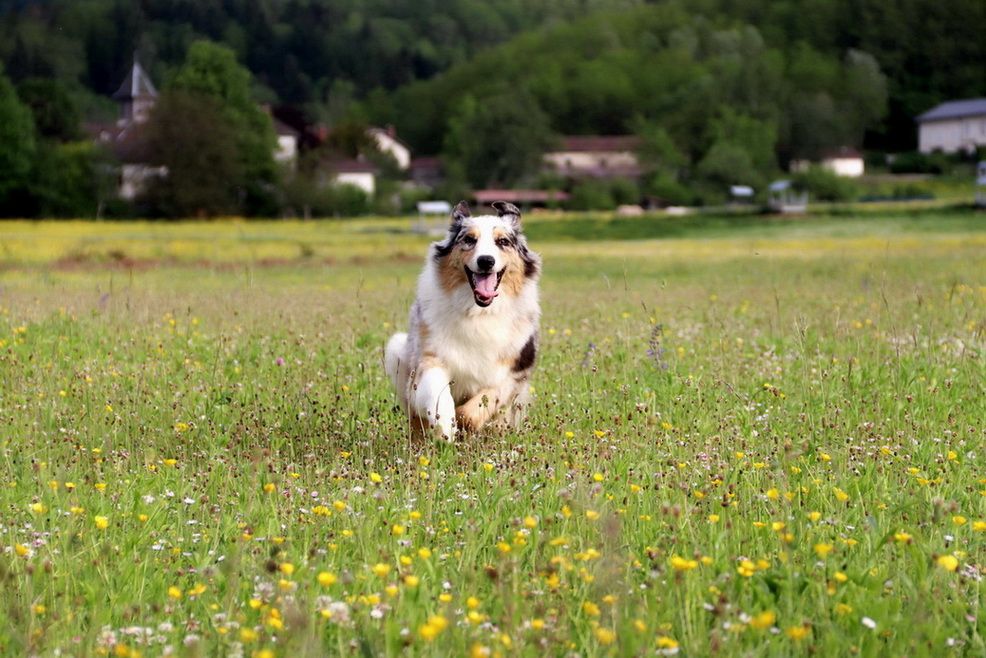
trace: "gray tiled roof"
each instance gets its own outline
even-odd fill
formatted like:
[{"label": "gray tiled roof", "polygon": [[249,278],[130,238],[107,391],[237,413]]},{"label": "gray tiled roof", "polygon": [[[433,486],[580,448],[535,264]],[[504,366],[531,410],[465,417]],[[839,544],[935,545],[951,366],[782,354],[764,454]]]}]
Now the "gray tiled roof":
[{"label": "gray tiled roof", "polygon": [[144,96],[157,97],[157,92],[147,73],[146,73],[135,58],[132,68],[118,90],[113,94],[112,98],[116,100],[128,100]]},{"label": "gray tiled roof", "polygon": [[945,102],[918,116],[916,121],[920,122],[951,119],[972,116],[986,115],[986,98],[976,98]]}]

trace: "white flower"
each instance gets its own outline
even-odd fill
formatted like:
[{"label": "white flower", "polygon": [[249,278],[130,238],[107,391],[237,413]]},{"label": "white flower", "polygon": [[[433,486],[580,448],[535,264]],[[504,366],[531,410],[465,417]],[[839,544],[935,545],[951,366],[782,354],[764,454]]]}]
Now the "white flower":
[{"label": "white flower", "polygon": [[877,622],[871,618],[865,616],[861,618],[861,623],[868,628],[873,629],[877,628]]}]

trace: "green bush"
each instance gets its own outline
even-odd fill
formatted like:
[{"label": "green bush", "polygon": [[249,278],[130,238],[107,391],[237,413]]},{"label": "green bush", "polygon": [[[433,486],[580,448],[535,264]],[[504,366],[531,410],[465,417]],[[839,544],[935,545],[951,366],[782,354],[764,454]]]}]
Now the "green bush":
[{"label": "green bush", "polygon": [[807,171],[798,173],[792,176],[792,181],[800,188],[808,191],[812,199],[822,201],[849,201],[857,197],[859,193],[857,186],[851,179],[838,175],[827,169],[813,165]]}]

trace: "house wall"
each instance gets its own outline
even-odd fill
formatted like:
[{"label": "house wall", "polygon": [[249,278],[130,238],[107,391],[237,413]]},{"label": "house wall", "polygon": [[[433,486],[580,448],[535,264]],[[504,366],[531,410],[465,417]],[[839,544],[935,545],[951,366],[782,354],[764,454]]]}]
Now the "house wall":
[{"label": "house wall", "polygon": [[839,176],[850,177],[858,177],[863,175],[865,170],[864,160],[861,158],[830,158],[822,161],[822,166]]},{"label": "house wall", "polygon": [[591,152],[569,151],[557,151],[544,154],[544,161],[552,166],[559,172],[588,172],[605,168],[617,169],[637,166],[638,162],[636,154],[631,151],[609,151]]},{"label": "house wall", "polygon": [[292,164],[296,161],[297,155],[297,138],[292,135],[278,135],[277,140],[278,144],[274,154],[275,161],[284,164]]},{"label": "house wall", "polygon": [[375,174],[367,172],[343,172],[335,174],[333,178],[333,184],[343,185],[342,184],[355,186],[372,196],[375,192]]},{"label": "house wall", "polygon": [[403,171],[407,170],[410,166],[411,160],[411,155],[409,149],[382,130],[375,130],[370,132],[374,138],[378,147],[382,152],[387,153],[393,156],[397,163],[399,168]]},{"label": "house wall", "polygon": [[167,167],[158,167],[141,164],[122,164],[120,170],[118,196],[126,201],[132,201],[145,192],[150,182],[157,178],[167,177],[168,171]]},{"label": "house wall", "polygon": [[919,129],[919,150],[923,153],[930,153],[937,150],[946,153],[955,153],[961,151],[972,151],[978,146],[986,146],[986,114],[982,115],[937,121],[927,121],[920,124]]}]

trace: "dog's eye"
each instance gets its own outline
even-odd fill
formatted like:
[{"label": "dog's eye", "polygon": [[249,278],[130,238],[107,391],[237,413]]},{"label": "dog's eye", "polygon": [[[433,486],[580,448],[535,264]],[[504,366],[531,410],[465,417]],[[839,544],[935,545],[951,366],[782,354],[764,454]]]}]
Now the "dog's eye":
[{"label": "dog's eye", "polygon": [[471,235],[467,235],[462,238],[462,243],[467,246],[472,246],[477,243],[477,239]]},{"label": "dog's eye", "polygon": [[496,239],[496,245],[501,249],[509,247],[511,243],[509,239],[504,237]]}]

